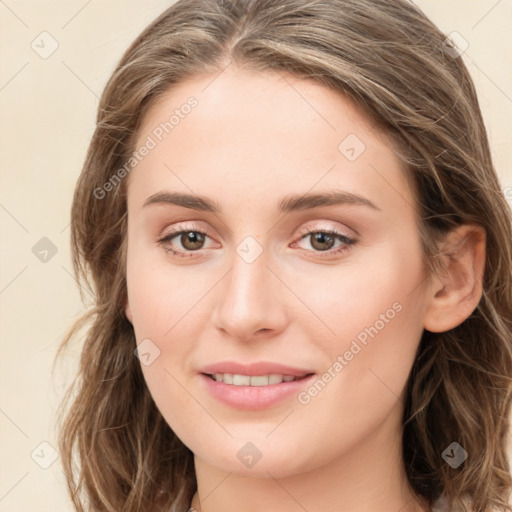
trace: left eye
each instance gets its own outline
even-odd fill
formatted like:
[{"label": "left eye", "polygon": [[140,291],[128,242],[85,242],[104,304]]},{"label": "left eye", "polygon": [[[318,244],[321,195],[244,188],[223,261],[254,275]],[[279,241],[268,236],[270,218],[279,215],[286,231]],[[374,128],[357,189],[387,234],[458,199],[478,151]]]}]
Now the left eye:
[{"label": "left eye", "polygon": [[[331,249],[337,237],[343,242],[348,244],[353,243],[353,239],[350,238],[340,233],[333,231],[316,231],[314,232],[309,232],[300,238],[301,240],[306,238],[311,237],[310,241],[311,245],[320,251],[323,251]],[[322,245],[327,245],[330,247],[325,247]]]},{"label": "left eye", "polygon": [[[331,257],[340,254],[349,249],[350,246],[356,243],[356,240],[348,236],[333,230],[320,230],[316,231],[304,231],[299,241],[300,241],[306,238],[310,238],[310,245],[316,249],[315,253],[323,253],[318,255],[318,257],[323,258]],[[337,238],[342,243],[335,250],[331,250]]]}]

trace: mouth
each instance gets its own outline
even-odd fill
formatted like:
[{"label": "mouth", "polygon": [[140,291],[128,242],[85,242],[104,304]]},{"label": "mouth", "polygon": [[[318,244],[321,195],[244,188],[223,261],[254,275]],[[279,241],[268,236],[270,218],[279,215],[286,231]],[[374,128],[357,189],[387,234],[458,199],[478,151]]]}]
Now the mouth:
[{"label": "mouth", "polygon": [[277,361],[254,361],[249,364],[231,360],[214,363],[200,369],[199,374],[204,392],[216,400],[233,408],[247,411],[261,410],[289,402],[308,386],[312,384],[316,373],[309,368],[305,367],[285,365]]},{"label": "mouth", "polygon": [[[242,411],[260,411],[285,404],[289,405],[291,400],[296,400],[300,392],[312,384],[317,373],[280,366],[281,373],[267,373],[270,368],[261,366],[245,367],[246,373],[228,373],[222,369],[227,370],[223,364],[224,368],[209,369],[199,373],[204,392],[225,406]],[[272,365],[273,370],[278,371],[276,365]],[[235,369],[244,371],[239,365]]]},{"label": "mouth", "polygon": [[234,386],[247,386],[256,387],[269,386],[283,383],[284,382],[292,382],[305,379],[314,373],[308,373],[301,375],[279,374],[255,375],[234,374],[228,373],[216,373],[212,374],[202,373],[207,377],[216,382]]}]

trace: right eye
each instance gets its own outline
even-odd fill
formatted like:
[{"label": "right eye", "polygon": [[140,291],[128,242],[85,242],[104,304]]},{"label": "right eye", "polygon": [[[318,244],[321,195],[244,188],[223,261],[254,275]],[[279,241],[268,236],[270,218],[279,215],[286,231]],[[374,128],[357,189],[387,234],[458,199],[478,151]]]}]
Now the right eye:
[{"label": "right eye", "polygon": [[[190,253],[198,252],[198,251],[203,248],[206,238],[210,238],[205,232],[195,229],[181,225],[178,225],[175,229],[158,240],[158,242],[164,249],[166,251],[177,257],[192,257],[196,255]],[[175,248],[172,243],[176,238],[181,246],[182,247]]]}]

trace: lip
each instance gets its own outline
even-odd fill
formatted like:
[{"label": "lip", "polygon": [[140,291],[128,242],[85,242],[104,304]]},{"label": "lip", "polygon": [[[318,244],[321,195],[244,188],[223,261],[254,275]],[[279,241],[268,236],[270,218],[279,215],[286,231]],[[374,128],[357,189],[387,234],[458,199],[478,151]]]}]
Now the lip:
[{"label": "lip", "polygon": [[[204,367],[199,376],[208,393],[221,402],[235,408],[248,411],[261,410],[278,404],[298,394],[301,390],[310,385],[316,374],[310,370],[292,367],[275,363],[265,362],[254,363],[250,365],[245,365],[232,362],[223,362]],[[306,376],[298,380],[263,386],[238,386],[215,381],[209,375],[215,373],[228,373],[254,376],[271,374],[292,375],[297,377]]]},{"label": "lip", "polygon": [[252,363],[248,365],[230,361],[225,361],[206,366],[201,369],[200,372],[205,374],[226,373],[255,376],[267,375],[272,374],[291,375],[296,377],[300,377],[314,372],[310,369],[300,368],[283,365],[279,363],[267,362],[265,361]]}]

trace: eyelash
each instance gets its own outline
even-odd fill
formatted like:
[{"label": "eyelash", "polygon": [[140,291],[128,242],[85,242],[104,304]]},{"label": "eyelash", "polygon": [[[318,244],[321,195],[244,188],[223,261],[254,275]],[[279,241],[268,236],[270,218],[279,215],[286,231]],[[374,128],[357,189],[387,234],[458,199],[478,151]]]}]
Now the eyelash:
[{"label": "eyelash", "polygon": [[[339,255],[350,249],[350,246],[356,244],[357,240],[334,230],[324,229],[312,230],[308,228],[305,228],[300,231],[300,237],[298,241],[308,237],[308,236],[320,233],[328,235],[338,239],[345,244],[337,248],[324,251],[319,251],[313,250],[313,252],[318,253],[318,257],[321,259],[330,258],[334,256]],[[194,226],[184,228],[185,227],[179,224],[173,231],[157,241],[161,245],[166,252],[171,253],[174,257],[185,258],[194,257],[194,253],[201,251],[185,251],[191,254],[184,253],[181,251],[177,251],[165,245],[168,242],[180,235],[191,232],[207,236],[209,235],[203,231],[194,228]]]}]

